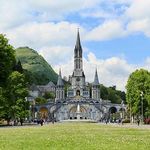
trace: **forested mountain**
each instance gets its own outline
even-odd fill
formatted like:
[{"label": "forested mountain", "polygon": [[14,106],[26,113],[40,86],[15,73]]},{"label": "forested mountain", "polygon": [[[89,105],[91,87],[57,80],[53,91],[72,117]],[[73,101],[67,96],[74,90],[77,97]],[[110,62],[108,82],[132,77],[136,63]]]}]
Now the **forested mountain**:
[{"label": "forested mountain", "polygon": [[55,84],[57,81],[57,76],[58,76],[53,69],[45,60],[45,59],[34,50],[28,47],[20,47],[16,49],[16,59],[21,62],[23,68],[27,78],[28,78],[28,82],[31,84],[40,84],[38,85],[46,84],[50,81],[53,81]]}]

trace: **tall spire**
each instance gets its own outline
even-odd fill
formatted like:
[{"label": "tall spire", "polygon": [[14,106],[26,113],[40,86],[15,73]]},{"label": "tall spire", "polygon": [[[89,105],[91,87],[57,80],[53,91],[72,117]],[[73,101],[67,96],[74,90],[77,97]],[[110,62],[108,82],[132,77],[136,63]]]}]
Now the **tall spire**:
[{"label": "tall spire", "polygon": [[99,81],[97,72],[97,68],[96,68],[94,80],[93,85],[99,85]]},{"label": "tall spire", "polygon": [[82,58],[82,49],[80,40],[79,27],[78,29],[77,36],[76,43],[74,51],[74,57]]},{"label": "tall spire", "polygon": [[59,69],[59,74],[57,82],[57,86],[64,86],[64,85],[61,74],[61,69]]},{"label": "tall spire", "polygon": [[59,70],[59,75],[61,78],[61,67]]}]

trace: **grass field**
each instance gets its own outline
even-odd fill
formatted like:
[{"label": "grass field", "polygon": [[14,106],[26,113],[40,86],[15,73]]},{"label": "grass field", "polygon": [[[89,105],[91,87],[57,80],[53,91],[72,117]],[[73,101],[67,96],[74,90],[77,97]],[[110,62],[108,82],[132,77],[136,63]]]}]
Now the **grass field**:
[{"label": "grass field", "polygon": [[0,128],[0,150],[150,150],[150,129],[136,129],[130,128],[118,127],[107,125],[103,125],[92,123],[61,123],[51,124],[43,126],[25,127],[4,128]]}]

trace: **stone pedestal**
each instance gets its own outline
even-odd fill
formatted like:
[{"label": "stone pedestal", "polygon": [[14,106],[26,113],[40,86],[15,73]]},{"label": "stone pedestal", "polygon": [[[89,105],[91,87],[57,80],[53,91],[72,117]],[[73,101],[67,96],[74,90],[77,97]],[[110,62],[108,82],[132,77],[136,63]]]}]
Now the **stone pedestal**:
[{"label": "stone pedestal", "polygon": [[77,120],[80,120],[80,113],[77,113]]},{"label": "stone pedestal", "polygon": [[78,103],[77,108],[77,113],[76,111],[77,116],[77,120],[80,120],[80,112],[81,114],[80,109],[80,105]]}]

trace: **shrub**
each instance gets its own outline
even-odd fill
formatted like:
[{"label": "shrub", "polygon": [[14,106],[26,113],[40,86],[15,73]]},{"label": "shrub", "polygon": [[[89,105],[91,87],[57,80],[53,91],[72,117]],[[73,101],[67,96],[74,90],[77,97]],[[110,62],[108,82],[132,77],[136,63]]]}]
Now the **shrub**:
[{"label": "shrub", "polygon": [[5,119],[4,121],[4,119],[0,119],[0,123],[1,125],[4,124]]},{"label": "shrub", "polygon": [[150,124],[150,118],[148,118],[144,120],[145,125],[146,124]]}]

